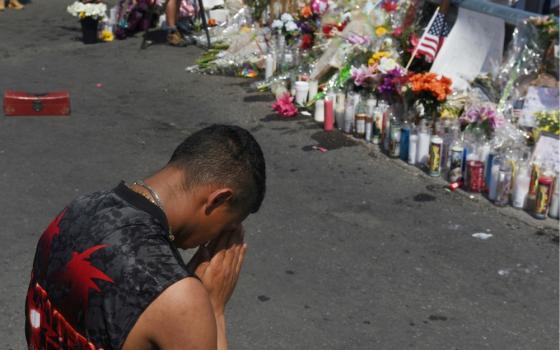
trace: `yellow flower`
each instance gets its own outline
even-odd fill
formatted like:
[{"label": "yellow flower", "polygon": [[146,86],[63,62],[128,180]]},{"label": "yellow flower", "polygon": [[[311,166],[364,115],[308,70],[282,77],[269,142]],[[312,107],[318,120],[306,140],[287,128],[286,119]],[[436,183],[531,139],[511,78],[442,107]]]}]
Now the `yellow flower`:
[{"label": "yellow flower", "polygon": [[379,52],[374,53],[368,61],[368,65],[371,66],[372,66],[378,63],[381,59],[382,58],[386,58],[390,57],[390,53],[386,51],[377,51]]},{"label": "yellow flower", "polygon": [[79,18],[81,19],[85,18],[85,12],[83,11],[79,13]]},{"label": "yellow flower", "polygon": [[376,36],[380,37],[385,35],[388,31],[384,26],[378,26],[377,28],[376,26],[375,32]]},{"label": "yellow flower", "polygon": [[108,30],[103,30],[101,34],[101,40],[106,42],[110,42],[114,40],[114,36],[112,32]]}]

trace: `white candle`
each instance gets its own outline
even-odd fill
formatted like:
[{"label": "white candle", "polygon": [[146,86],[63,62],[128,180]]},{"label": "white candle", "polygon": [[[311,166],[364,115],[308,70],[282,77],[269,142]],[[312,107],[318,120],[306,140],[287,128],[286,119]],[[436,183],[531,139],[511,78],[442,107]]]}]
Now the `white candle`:
[{"label": "white candle", "polygon": [[556,174],[555,183],[553,191],[551,198],[548,215],[552,218],[557,219],[559,218],[560,214],[560,201],[559,176],[560,175]]},{"label": "white candle", "polygon": [[266,55],[265,70],[265,79],[267,79],[271,78],[274,72],[274,59],[273,55],[269,55]]},{"label": "white candle", "polygon": [[549,209],[549,213],[548,215],[552,218],[558,219],[560,215],[559,216],[560,201],[560,197],[558,193],[554,193],[551,198],[550,206]]},{"label": "white candle", "polygon": [[336,107],[335,109],[340,111],[345,109],[346,95],[343,93],[337,93],[336,98]]},{"label": "white candle", "polygon": [[418,135],[416,134],[411,134],[409,140],[409,154],[408,163],[414,165],[416,162],[417,145],[418,141]]},{"label": "white candle", "polygon": [[310,102],[311,101],[314,99],[318,92],[318,81],[314,80],[310,81],[309,82],[309,94],[308,98]]},{"label": "white candle", "polygon": [[295,99],[296,104],[303,106],[307,103],[307,99],[309,90],[309,83],[305,81],[297,81],[295,84],[295,88],[296,92]]},{"label": "white candle", "polygon": [[515,183],[512,198],[512,206],[516,208],[522,209],[525,207],[526,199],[528,193],[530,181],[530,175],[526,172],[521,172],[516,176]]},{"label": "white candle", "polygon": [[352,133],[353,126],[354,122],[354,109],[355,111],[354,105],[352,102],[348,101],[347,105],[346,105],[344,121],[344,125],[343,129],[345,133]]},{"label": "white candle", "polygon": [[430,137],[430,133],[426,130],[421,130],[419,134],[418,135],[417,156],[416,163],[422,165],[428,164],[427,163],[429,156]]},{"label": "white candle", "polygon": [[338,104],[335,110],[335,120],[336,126],[339,130],[343,130],[344,129],[345,117],[345,111],[344,106],[338,106]]},{"label": "white candle", "polygon": [[499,163],[494,163],[491,169],[491,175],[490,184],[488,185],[489,189],[489,193],[488,195],[489,199],[493,201],[496,199],[497,193],[497,186],[499,173],[500,165]]},{"label": "white candle", "polygon": [[324,114],[325,116],[324,107],[324,100],[317,100],[315,104],[315,107],[314,120],[319,123],[324,123]]}]

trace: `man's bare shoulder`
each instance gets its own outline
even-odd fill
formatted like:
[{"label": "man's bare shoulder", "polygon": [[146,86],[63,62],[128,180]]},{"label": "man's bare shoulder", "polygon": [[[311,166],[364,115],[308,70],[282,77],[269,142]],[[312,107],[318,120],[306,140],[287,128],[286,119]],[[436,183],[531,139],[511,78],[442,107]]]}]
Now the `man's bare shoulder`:
[{"label": "man's bare shoulder", "polygon": [[129,334],[122,349],[126,350],[171,349],[216,349],[217,345],[216,324],[209,297],[205,288],[198,279],[189,277],[181,280],[170,286],[155,299],[142,314]]}]

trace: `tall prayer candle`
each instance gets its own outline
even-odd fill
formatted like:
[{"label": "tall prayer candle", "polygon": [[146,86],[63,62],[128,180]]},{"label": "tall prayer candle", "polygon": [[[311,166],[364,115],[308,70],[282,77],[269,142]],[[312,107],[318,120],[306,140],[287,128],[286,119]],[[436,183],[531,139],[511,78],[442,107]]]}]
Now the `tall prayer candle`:
[{"label": "tall prayer candle", "polygon": [[490,181],[488,185],[488,198],[492,201],[496,200],[497,193],[497,189],[499,174],[500,166],[499,162],[493,162],[493,164],[491,168],[491,172]]},{"label": "tall prayer candle", "polygon": [[516,175],[515,180],[514,187],[512,195],[512,206],[519,209],[523,209],[525,206],[527,196],[529,191],[530,177],[527,167],[520,167]]},{"label": "tall prayer candle", "polygon": [[409,144],[408,159],[408,163],[412,165],[416,164],[417,155],[417,151],[418,135],[416,134],[411,134],[409,138]]},{"label": "tall prayer candle", "polygon": [[560,202],[559,189],[559,185],[558,183],[560,179],[559,178],[558,174],[556,174],[554,190],[551,198],[549,210],[549,214],[548,212],[549,217],[557,219],[559,218],[560,210]]},{"label": "tall prayer candle", "polygon": [[271,78],[274,72],[274,56],[270,54],[266,56],[265,69],[265,79],[267,79]]},{"label": "tall prayer candle", "polygon": [[334,113],[333,106],[334,102],[333,99],[325,99],[324,106],[325,111],[324,118],[324,130],[327,131],[331,131],[333,130],[334,120]]},{"label": "tall prayer candle", "polygon": [[417,155],[416,153],[417,159],[416,163],[422,166],[427,164],[429,156],[430,138],[430,134],[427,128],[422,128],[419,133],[418,136]]},{"label": "tall prayer candle", "polygon": [[325,112],[324,105],[324,100],[317,100],[315,104],[315,110],[314,117],[315,121],[319,123],[323,123],[324,121]]},{"label": "tall prayer candle", "polygon": [[346,133],[352,133],[353,129],[354,119],[354,111],[355,111],[353,99],[349,97],[347,101],[346,100],[346,105],[343,131]]}]

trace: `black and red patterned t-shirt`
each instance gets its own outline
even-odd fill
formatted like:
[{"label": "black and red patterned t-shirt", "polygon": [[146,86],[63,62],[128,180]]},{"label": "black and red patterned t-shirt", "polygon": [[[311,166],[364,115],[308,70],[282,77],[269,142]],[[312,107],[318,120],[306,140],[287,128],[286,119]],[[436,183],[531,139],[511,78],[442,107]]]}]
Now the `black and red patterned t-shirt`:
[{"label": "black and red patterned t-shirt", "polygon": [[76,199],[58,215],[45,231],[38,242],[26,303],[26,336],[29,349],[119,349],[139,317],[152,301],[168,287],[178,281],[190,276],[178,251],[168,239],[168,225],[164,212],[140,195],[121,183],[112,191],[94,193]]}]

